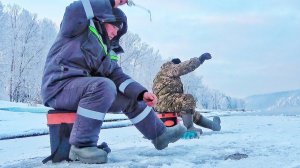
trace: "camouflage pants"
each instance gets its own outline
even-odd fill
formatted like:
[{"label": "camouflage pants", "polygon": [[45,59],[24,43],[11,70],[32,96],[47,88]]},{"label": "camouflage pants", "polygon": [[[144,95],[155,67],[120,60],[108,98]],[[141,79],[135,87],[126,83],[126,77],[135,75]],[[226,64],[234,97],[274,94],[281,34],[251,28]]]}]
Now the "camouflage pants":
[{"label": "camouflage pants", "polygon": [[187,94],[175,93],[176,94],[172,94],[164,96],[159,97],[158,100],[155,110],[159,113],[166,112],[175,112],[179,114],[179,115],[183,113],[194,113],[196,105],[196,102],[194,98],[191,94]]}]

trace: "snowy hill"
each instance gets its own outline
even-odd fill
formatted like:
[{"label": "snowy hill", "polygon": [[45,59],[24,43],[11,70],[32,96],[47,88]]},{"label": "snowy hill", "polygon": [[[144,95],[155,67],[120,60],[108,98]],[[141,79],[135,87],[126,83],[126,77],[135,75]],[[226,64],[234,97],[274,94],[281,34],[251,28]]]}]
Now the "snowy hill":
[{"label": "snowy hill", "polygon": [[293,91],[289,91],[272,93],[268,94],[258,95],[251,96],[246,98],[245,101],[246,109],[257,110],[263,110],[272,111],[277,112],[275,111],[292,112],[300,112],[300,90],[295,90]]}]

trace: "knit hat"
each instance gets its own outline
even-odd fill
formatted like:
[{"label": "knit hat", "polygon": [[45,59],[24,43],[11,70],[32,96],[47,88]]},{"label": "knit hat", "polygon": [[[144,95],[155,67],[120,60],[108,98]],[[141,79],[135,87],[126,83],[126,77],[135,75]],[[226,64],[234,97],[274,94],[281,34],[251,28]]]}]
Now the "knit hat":
[{"label": "knit hat", "polygon": [[174,58],[173,60],[172,58],[172,62],[175,64],[180,64],[181,62],[182,61],[178,58]]}]

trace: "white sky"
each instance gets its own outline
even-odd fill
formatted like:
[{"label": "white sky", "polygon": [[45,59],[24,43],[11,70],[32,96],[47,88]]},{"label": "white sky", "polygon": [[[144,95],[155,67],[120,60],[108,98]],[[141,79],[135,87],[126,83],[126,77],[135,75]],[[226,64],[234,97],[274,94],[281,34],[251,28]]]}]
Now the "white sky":
[{"label": "white sky", "polygon": [[[212,1],[208,0],[135,0],[136,3],[142,5],[151,10],[152,14],[152,22],[149,21],[149,16],[147,12],[138,8],[124,6],[122,8],[127,15],[129,24],[129,31],[139,34],[142,40],[159,51],[165,59],[170,58],[177,57],[183,60],[200,55],[205,52],[210,52],[214,58],[206,63],[195,72],[202,76],[206,85],[211,88],[217,89],[231,96],[242,97],[256,94],[296,89],[300,89],[300,80],[299,76],[300,72],[300,21],[300,1],[296,0],[288,0],[284,1],[280,0],[255,0],[251,1],[227,0]],[[45,17],[51,19],[59,25],[64,12],[65,7],[74,0],[0,0],[3,4],[14,3],[32,12],[38,14],[39,18]]]}]

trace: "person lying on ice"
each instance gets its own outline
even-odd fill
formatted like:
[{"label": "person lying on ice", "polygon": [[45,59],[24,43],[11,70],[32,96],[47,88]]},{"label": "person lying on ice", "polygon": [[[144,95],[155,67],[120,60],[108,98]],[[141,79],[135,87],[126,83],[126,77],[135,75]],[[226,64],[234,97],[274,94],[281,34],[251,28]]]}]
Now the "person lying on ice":
[{"label": "person lying on ice", "polygon": [[[159,150],[166,148],[168,144],[177,141],[184,133],[187,129],[182,125],[172,128],[166,128],[154,111],[152,107],[156,104],[157,98],[153,93],[148,92],[145,88],[125,74],[117,63],[116,56],[109,53],[112,52],[110,44],[113,39],[122,36],[127,30],[127,19],[125,15],[120,9],[111,7],[109,0],[90,0],[92,8],[84,9],[81,1],[76,1],[66,8],[59,32],[56,40],[49,52],[46,61],[42,83],[42,96],[44,104],[55,109],[77,110],[77,114],[75,122],[72,129],[69,141],[71,145],[69,156],[70,160],[78,160],[84,163],[107,163],[107,152],[97,147],[98,136],[106,113],[122,111],[142,134],[153,143],[154,147]],[[93,20],[88,20],[88,14],[94,14]]]},{"label": "person lying on ice", "polygon": [[188,131],[195,131],[199,133],[197,134],[202,134],[202,129],[193,127],[193,122],[198,125],[207,128],[211,129],[214,131],[220,131],[221,128],[220,123],[221,122],[219,117],[214,117],[212,121],[206,118],[195,110],[196,106],[196,102],[194,98],[191,94],[184,94],[183,85],[181,81],[180,76],[187,74],[193,71],[197,68],[207,60],[211,59],[211,55],[209,53],[205,53],[198,57],[192,58],[189,60],[182,62],[177,58],[167,62],[162,65],[160,70],[157,74],[153,82],[153,93],[158,97],[158,101],[155,109],[158,113],[175,112],[182,118],[183,124],[187,127]]}]

